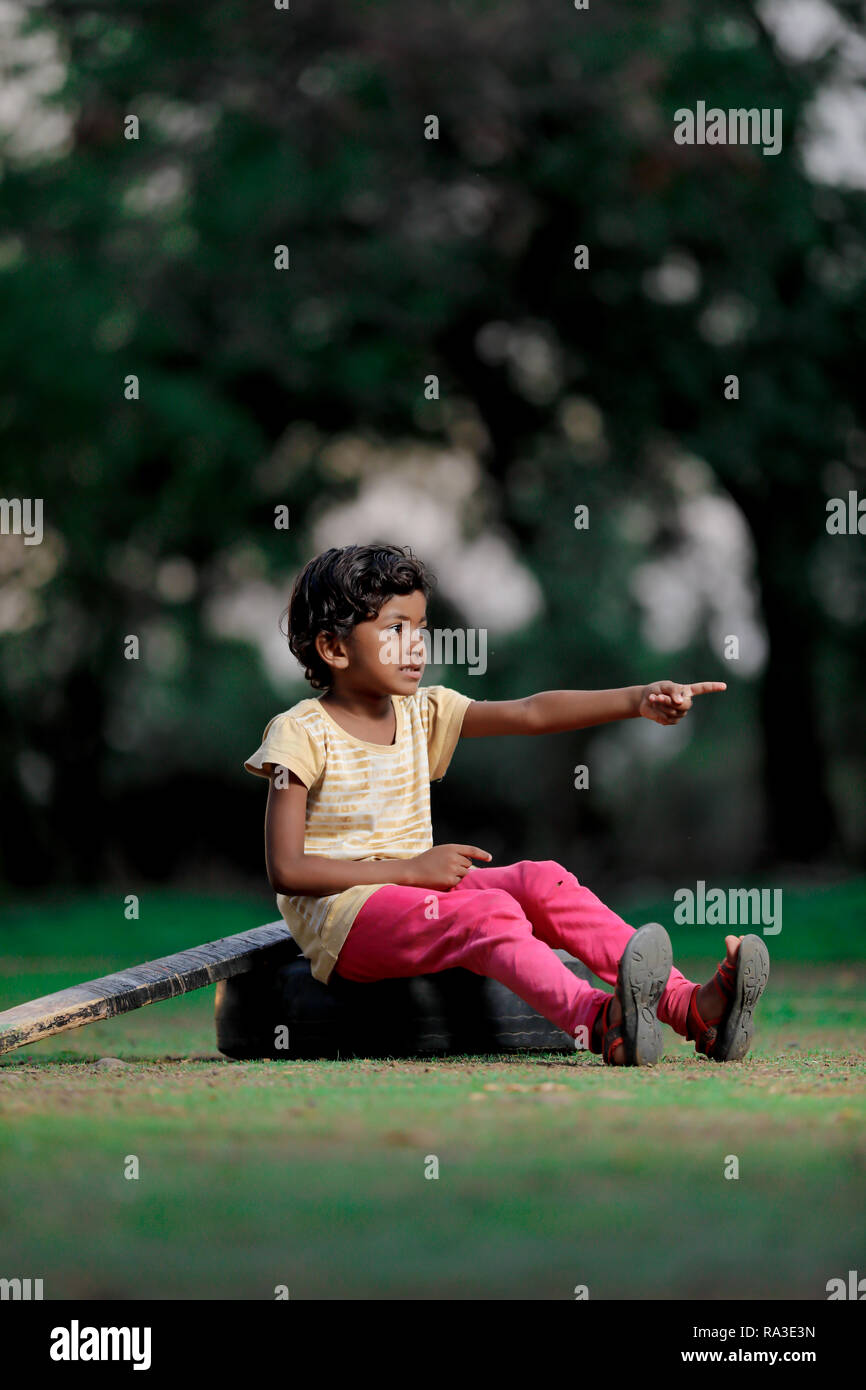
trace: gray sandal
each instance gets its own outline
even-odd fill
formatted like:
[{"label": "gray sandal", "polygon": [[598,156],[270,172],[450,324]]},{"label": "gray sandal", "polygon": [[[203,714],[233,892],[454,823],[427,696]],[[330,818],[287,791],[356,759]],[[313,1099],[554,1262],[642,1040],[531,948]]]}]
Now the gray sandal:
[{"label": "gray sandal", "polygon": [[[649,923],[637,930],[629,940],[619,962],[615,992],[605,1000],[601,1012],[601,1049],[593,1048],[596,1053],[600,1050],[605,1063],[613,1066],[612,1050],[619,1042],[623,1043],[625,1055],[624,1065],[654,1065],[663,1053],[663,1037],[656,1010],[673,965],[672,948],[668,934],[660,923]],[[608,1023],[611,1005],[614,997],[619,999],[623,1014],[620,1024],[612,1027]]]},{"label": "gray sandal", "polygon": [[712,1024],[705,1022],[697,1007],[696,998],[700,986],[695,986],[690,999],[687,1023],[687,1037],[695,1042],[696,1050],[719,1062],[743,1060],[750,1048],[754,1029],[753,1011],[769,979],[769,953],[763,940],[755,934],[748,934],[741,940],[734,966],[729,966],[727,959],[719,964],[715,979],[727,1000],[725,1013]]}]

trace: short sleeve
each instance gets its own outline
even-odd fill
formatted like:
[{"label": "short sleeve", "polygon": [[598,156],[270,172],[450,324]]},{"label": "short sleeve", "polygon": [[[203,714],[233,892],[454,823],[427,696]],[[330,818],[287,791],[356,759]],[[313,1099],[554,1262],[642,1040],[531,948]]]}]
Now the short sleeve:
[{"label": "short sleeve", "polygon": [[438,780],[445,774],[458,741],[466,710],[472,702],[471,698],[444,686],[431,686],[424,691],[426,697],[422,715],[427,736],[428,758],[430,781]]},{"label": "short sleeve", "polygon": [[324,769],[325,763],[324,750],[303,725],[289,714],[281,714],[272,719],[264,731],[262,745],[244,764],[245,769],[254,775],[269,777],[268,764],[286,767],[297,775],[308,789],[317,781]]}]

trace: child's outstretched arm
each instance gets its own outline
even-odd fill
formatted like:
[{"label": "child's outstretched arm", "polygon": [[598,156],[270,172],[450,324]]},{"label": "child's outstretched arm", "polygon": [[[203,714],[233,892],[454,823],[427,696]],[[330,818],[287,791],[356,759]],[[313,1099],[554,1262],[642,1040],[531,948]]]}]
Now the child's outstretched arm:
[{"label": "child's outstretched arm", "polygon": [[466,709],[460,737],[481,737],[499,735],[529,735],[567,731],[642,716],[663,724],[677,724],[691,707],[694,695],[724,691],[726,683],[707,681],[683,685],[667,680],[646,685],[598,691],[559,690],[542,692],[515,700],[491,702],[475,701]]}]

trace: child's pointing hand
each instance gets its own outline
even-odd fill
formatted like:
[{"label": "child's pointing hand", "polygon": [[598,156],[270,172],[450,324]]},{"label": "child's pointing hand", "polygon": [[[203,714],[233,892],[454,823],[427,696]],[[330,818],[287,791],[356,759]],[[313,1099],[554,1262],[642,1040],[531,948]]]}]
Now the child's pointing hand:
[{"label": "child's pointing hand", "polygon": [[708,681],[683,685],[668,681],[660,681],[644,687],[641,693],[639,714],[662,724],[675,724],[684,716],[691,707],[693,697],[700,694],[719,692],[726,690],[726,683]]}]

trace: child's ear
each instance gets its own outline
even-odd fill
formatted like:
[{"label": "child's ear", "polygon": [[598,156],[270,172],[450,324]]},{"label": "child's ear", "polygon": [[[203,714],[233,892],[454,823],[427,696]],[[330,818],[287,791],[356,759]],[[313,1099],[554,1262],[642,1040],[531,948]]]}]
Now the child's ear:
[{"label": "child's ear", "polygon": [[348,653],[344,642],[330,633],[320,633],[316,636],[314,644],[317,653],[328,666],[335,669],[345,669],[348,665]]}]

